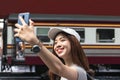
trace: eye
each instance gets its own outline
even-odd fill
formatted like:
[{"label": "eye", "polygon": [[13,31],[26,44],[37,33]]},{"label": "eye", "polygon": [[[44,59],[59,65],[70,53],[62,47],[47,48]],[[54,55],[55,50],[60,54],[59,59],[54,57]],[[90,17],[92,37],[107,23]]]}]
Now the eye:
[{"label": "eye", "polygon": [[61,39],[62,42],[67,41],[65,39]]},{"label": "eye", "polygon": [[56,42],[55,40],[54,45],[58,43]]}]

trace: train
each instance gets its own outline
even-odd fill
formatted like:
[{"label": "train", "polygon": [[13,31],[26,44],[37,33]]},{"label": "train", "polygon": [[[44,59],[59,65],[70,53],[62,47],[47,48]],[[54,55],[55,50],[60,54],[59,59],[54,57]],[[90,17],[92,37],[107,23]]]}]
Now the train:
[{"label": "train", "polygon": [[[86,54],[88,58],[90,65],[91,68],[95,70],[97,78],[98,77],[105,76],[106,74],[109,76],[119,76],[119,74],[118,74],[120,71],[119,69],[120,65],[120,26],[119,21],[120,23],[120,19],[119,17],[109,16],[100,16],[82,15],[64,15],[46,14],[32,14],[30,15],[31,19],[35,22],[34,30],[38,39],[40,39],[47,48],[52,51],[52,45],[53,41],[49,39],[47,35],[48,31],[51,27],[69,27],[74,29],[78,32],[81,37],[81,39],[80,43]],[[44,65],[44,64],[40,58],[36,54],[31,51],[31,45],[27,43],[25,43],[25,58],[26,58],[24,63],[16,62],[14,60],[14,48],[15,44],[14,39],[14,34],[13,29],[15,28],[14,24],[16,23],[18,18],[17,17],[18,14],[11,14],[8,18],[4,20],[3,37],[4,41],[3,42],[4,46],[3,47],[3,55],[7,57],[7,60],[2,59],[4,60],[3,61],[11,65],[11,64],[14,65],[34,65],[39,66]]]}]

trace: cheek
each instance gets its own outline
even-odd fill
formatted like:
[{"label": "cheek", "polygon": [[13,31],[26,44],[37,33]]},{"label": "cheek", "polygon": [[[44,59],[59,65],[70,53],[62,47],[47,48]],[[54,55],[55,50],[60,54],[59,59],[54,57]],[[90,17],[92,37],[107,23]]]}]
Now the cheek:
[{"label": "cheek", "polygon": [[56,46],[54,44],[53,48],[55,51]]},{"label": "cheek", "polygon": [[69,51],[71,50],[71,46],[69,42],[68,43],[67,41],[66,46]]},{"label": "cheek", "polygon": [[56,54],[56,47],[54,45],[53,49]]}]

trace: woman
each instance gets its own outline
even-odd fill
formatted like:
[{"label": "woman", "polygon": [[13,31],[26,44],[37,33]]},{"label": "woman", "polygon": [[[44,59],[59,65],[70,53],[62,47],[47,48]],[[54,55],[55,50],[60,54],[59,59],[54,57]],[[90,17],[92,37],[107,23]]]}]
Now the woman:
[{"label": "woman", "polygon": [[39,49],[41,50],[37,51],[38,55],[43,61],[46,64],[50,71],[51,80],[87,80],[87,73],[85,72],[90,72],[89,65],[87,58],[79,42],[80,42],[80,37],[78,33],[74,30],[69,28],[51,28],[48,33],[49,38],[53,40],[54,41],[53,48],[53,54],[39,41],[34,33],[33,21],[31,20],[28,21],[30,22],[29,26],[26,24],[22,17],[19,17],[23,25],[15,24],[16,28],[17,27],[14,31],[16,32],[15,37],[18,37],[34,46],[35,45],[37,45],[41,48]]}]

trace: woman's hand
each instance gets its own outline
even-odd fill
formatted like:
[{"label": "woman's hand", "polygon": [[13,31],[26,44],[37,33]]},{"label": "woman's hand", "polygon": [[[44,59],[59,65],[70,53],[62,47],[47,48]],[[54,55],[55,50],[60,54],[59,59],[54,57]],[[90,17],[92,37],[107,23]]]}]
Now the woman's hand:
[{"label": "woman's hand", "polygon": [[21,38],[22,40],[27,42],[33,45],[40,43],[39,42],[39,40],[37,38],[35,33],[34,32],[34,24],[33,26],[34,22],[30,19],[29,21],[29,25],[25,23],[25,22],[22,17],[19,17],[20,21],[21,21],[22,25],[21,25],[17,23],[15,25],[17,28],[14,29],[15,35],[13,36]]}]

